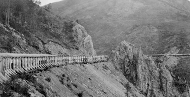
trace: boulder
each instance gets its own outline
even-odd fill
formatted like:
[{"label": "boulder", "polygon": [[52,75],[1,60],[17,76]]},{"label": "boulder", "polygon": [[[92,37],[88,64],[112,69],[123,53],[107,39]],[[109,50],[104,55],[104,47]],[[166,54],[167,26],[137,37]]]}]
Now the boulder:
[{"label": "boulder", "polygon": [[48,43],[44,45],[46,52],[50,52],[48,53],[56,55],[59,54],[68,54],[69,53],[68,50],[61,46],[61,45],[51,41],[49,42]]}]

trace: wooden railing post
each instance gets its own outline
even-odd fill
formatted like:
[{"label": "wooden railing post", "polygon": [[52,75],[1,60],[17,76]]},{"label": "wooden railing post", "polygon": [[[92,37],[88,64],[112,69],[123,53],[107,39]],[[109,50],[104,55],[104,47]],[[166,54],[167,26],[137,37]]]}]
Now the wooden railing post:
[{"label": "wooden railing post", "polygon": [[35,62],[34,61],[35,57],[31,57],[32,61],[32,70],[36,69],[35,68]]},{"label": "wooden railing post", "polygon": [[34,61],[35,57],[32,57],[32,70],[35,70],[35,59]]},{"label": "wooden railing post", "polygon": [[23,62],[24,58],[22,57],[20,57],[20,64],[21,72],[24,72],[24,70],[23,67],[24,69],[23,64],[24,66]]},{"label": "wooden railing post", "polygon": [[50,67],[49,64],[49,56],[47,56],[47,64],[46,64],[48,68]]},{"label": "wooden railing post", "polygon": [[29,70],[32,70],[32,59],[33,58],[29,57]]},{"label": "wooden railing post", "polygon": [[64,65],[64,60],[65,60],[63,56],[61,56],[61,62],[62,64],[60,65]]},{"label": "wooden railing post", "polygon": [[18,66],[18,70],[21,74],[20,62],[20,57],[17,57],[17,66],[18,64],[17,68]]},{"label": "wooden railing post", "polygon": [[42,63],[43,57],[40,57],[40,69],[43,69],[43,67]]},{"label": "wooden railing post", "polygon": [[52,61],[52,57],[49,57],[49,67],[51,67]]},{"label": "wooden railing post", "polygon": [[40,57],[43,58],[41,60],[41,64],[43,70],[44,68],[44,61],[43,63],[44,57]]},{"label": "wooden railing post", "polygon": [[44,64],[46,68],[48,67],[47,64],[47,56],[44,57],[45,61],[44,59]]},{"label": "wooden railing post", "polygon": [[37,69],[37,57],[35,57],[35,64],[34,68]]},{"label": "wooden railing post", "polygon": [[30,69],[31,70],[33,70],[33,57],[30,57],[30,66],[31,64]]},{"label": "wooden railing post", "polygon": [[17,68],[18,66],[18,71],[21,72],[20,63],[20,59],[21,58],[17,57],[17,66],[18,64]]},{"label": "wooden railing post", "polygon": [[38,64],[39,62],[38,66],[40,70],[42,68],[41,65],[41,57],[38,58]]},{"label": "wooden railing post", "polygon": [[27,61],[28,63],[28,58],[26,56],[25,59],[25,72],[29,71],[28,70],[28,64]]},{"label": "wooden railing post", "polygon": [[55,59],[55,66],[58,66],[57,61],[57,57],[56,55],[54,61]]},{"label": "wooden railing post", "polygon": [[37,57],[35,57],[34,62],[34,69],[37,69]]},{"label": "wooden railing post", "polygon": [[15,66],[15,70],[17,74],[18,70],[18,63],[17,65],[18,61],[17,63],[18,59],[17,61],[18,58],[17,57],[13,57],[15,62],[13,63]]},{"label": "wooden railing post", "polygon": [[13,68],[13,74],[11,75],[16,75],[16,68],[15,61],[14,57],[11,58],[12,62],[11,64]]},{"label": "wooden railing post", "polygon": [[36,62],[36,68],[39,69],[39,57],[37,57]]},{"label": "wooden railing post", "polygon": [[58,65],[56,63],[56,56],[54,56],[54,60],[53,63],[54,61],[54,66]]},{"label": "wooden railing post", "polygon": [[6,57],[5,58],[6,61],[5,64],[8,68],[7,70],[5,67],[5,73],[7,77],[10,76],[11,72],[11,68],[12,70],[11,65],[10,58]]},{"label": "wooden railing post", "polygon": [[44,63],[44,59],[45,59],[42,55],[42,69],[44,69],[45,68]]},{"label": "wooden railing post", "polygon": [[61,66],[59,64],[60,62],[59,61],[60,57],[58,55],[57,57],[57,66]]},{"label": "wooden railing post", "polygon": [[27,59],[28,58],[24,57],[23,65],[24,67],[25,73],[27,69],[26,70],[27,66],[27,61],[26,63]]},{"label": "wooden railing post", "polygon": [[46,67],[45,64],[45,57],[43,55],[42,59],[42,63],[43,69]]},{"label": "wooden railing post", "polygon": [[4,76],[7,76],[7,72],[9,69],[9,65],[7,60],[8,59],[4,57],[0,57],[2,58],[1,69],[0,70],[3,70],[1,71]]},{"label": "wooden railing post", "polygon": [[8,64],[10,65],[10,69],[8,73],[9,73],[10,76],[12,73],[12,71],[13,67],[11,63],[12,63],[12,61],[10,57],[8,59]]},{"label": "wooden railing post", "polygon": [[5,72],[8,76],[10,73],[11,67],[11,63],[9,59],[10,58],[5,57],[6,61],[5,65],[8,65],[8,68],[10,69],[6,70],[5,71]]},{"label": "wooden railing post", "polygon": [[38,57],[38,69],[42,68],[40,66],[40,57]]},{"label": "wooden railing post", "polygon": [[50,64],[52,68],[53,62],[53,57],[51,57],[51,64]]},{"label": "wooden railing post", "polygon": [[6,66],[5,61],[3,57],[0,57],[0,82],[6,81],[8,79],[5,75],[5,72],[4,74],[2,73],[6,71],[3,71],[6,69],[3,69],[7,67]]},{"label": "wooden railing post", "polygon": [[61,66],[61,56],[59,56],[59,66]]},{"label": "wooden railing post", "polygon": [[15,75],[14,71],[16,71],[16,68],[15,61],[14,57],[10,58],[12,59],[12,63],[11,64],[13,68],[13,72]]},{"label": "wooden railing post", "polygon": [[29,57],[26,57],[26,67],[27,65],[26,69],[28,72],[29,68]]}]

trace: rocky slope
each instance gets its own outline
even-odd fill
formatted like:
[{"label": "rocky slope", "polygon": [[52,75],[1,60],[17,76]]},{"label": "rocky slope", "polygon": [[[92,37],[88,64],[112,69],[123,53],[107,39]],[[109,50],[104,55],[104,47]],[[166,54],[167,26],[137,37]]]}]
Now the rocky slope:
[{"label": "rocky slope", "polygon": [[[83,26],[75,22],[69,22],[72,26],[69,28],[66,29],[71,29],[71,31],[67,33],[71,33],[70,36],[66,34],[65,33],[65,32],[57,34],[58,33],[54,33],[54,36],[50,36],[47,34],[52,34],[47,32],[45,35],[44,32],[39,32],[33,33],[29,31],[26,30],[22,32],[20,32],[11,27],[6,26],[2,24],[0,24],[1,35],[0,40],[1,44],[0,49],[2,54],[3,52],[16,53],[42,53],[57,54],[76,55],[95,55],[96,53],[93,47],[93,45],[91,37],[86,31]],[[70,41],[74,41],[76,43],[74,44],[70,44],[72,43],[65,45],[65,44]],[[55,35],[60,35],[59,37],[64,37],[64,38],[58,39],[56,39],[58,36]],[[81,49],[76,49],[76,48],[80,48]],[[65,38],[66,37],[70,37],[69,38]]]},{"label": "rocky slope", "polygon": [[[130,83],[132,83],[138,90],[138,91],[146,97],[173,97],[177,96],[182,97],[188,97],[190,96],[188,92],[187,83],[183,82],[182,80],[178,81],[177,82],[177,78],[175,74],[173,74],[173,69],[171,69],[177,65],[179,60],[175,58],[169,57],[165,58],[161,57],[161,58],[154,59],[150,56],[147,56],[143,54],[141,49],[137,48],[133,45],[125,41],[123,41],[116,49],[113,55],[114,56],[113,61],[115,65],[115,67],[123,73],[126,79],[128,79]],[[129,89],[128,95],[131,95],[128,97],[144,97],[142,96],[133,96],[137,94],[132,94],[132,90]]]}]

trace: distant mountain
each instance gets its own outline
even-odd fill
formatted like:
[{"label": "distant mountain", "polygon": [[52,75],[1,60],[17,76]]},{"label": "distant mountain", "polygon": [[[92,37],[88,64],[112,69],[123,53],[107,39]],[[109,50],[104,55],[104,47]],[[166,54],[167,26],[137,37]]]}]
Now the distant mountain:
[{"label": "distant mountain", "polygon": [[[73,19],[78,19],[79,23],[83,25],[87,30],[92,37],[95,46],[94,46],[98,53],[104,53],[108,54],[115,46],[117,44],[124,39],[138,46],[141,46],[144,52],[148,54],[149,53],[164,53],[168,51],[174,47],[180,47],[181,43],[178,37],[182,37],[179,33],[183,32],[185,33],[184,37],[186,42],[189,42],[190,22],[190,2],[187,0],[63,0],[63,1],[52,4],[53,11],[57,14],[63,17]],[[182,49],[181,52],[188,52],[188,44],[187,47]]]}]

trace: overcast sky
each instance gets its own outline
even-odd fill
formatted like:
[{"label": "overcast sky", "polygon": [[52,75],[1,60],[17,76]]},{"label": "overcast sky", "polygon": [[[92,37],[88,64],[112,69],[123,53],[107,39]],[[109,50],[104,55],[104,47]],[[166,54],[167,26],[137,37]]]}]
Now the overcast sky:
[{"label": "overcast sky", "polygon": [[51,3],[61,1],[63,0],[40,0],[41,2],[41,6]]},{"label": "overcast sky", "polygon": [[[40,0],[41,2],[41,6],[51,3],[61,1],[63,0]],[[190,0],[187,0],[189,1],[190,1]]]}]

